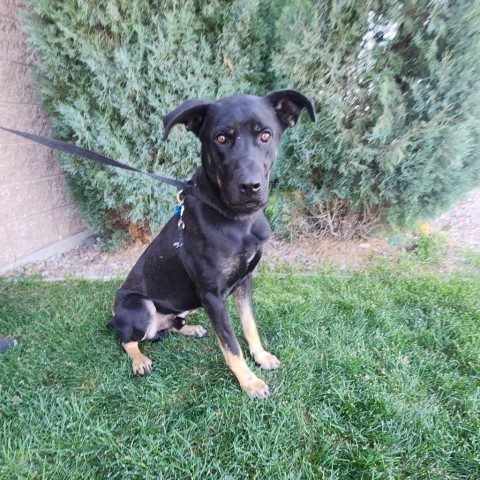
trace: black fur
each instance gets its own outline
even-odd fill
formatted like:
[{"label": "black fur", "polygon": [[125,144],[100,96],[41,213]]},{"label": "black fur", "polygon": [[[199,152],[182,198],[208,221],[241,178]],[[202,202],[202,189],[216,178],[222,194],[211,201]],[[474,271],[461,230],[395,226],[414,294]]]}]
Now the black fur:
[{"label": "black fur", "polygon": [[201,307],[205,308],[221,344],[235,355],[240,355],[240,348],[232,327],[226,306],[226,298],[240,285],[247,292],[251,292],[251,273],[261,258],[263,245],[272,233],[263,212],[269,196],[269,174],[275,158],[280,138],[286,128],[294,126],[302,109],[306,108],[313,122],[315,118],[312,102],[308,98],[293,90],[279,90],[262,97],[239,94],[213,102],[205,100],[187,100],[164,118],[165,140],[175,124],[182,123],[201,140],[201,165],[192,179],[192,188],[185,191],[184,230],[179,230],[176,216],[172,218],[140,258],[117,293],[112,324],[123,343],[141,340],[145,334],[149,314],[142,300],[151,299],[159,313],[175,315]]}]

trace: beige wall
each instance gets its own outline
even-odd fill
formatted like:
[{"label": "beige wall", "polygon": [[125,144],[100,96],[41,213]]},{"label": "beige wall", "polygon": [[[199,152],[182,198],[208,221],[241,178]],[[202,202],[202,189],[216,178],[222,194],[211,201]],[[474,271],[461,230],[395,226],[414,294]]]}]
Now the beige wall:
[{"label": "beige wall", "polygon": [[[0,267],[10,264],[53,244],[85,230],[85,225],[75,209],[66,191],[64,175],[54,160],[52,151],[41,145],[37,145],[7,133],[0,131]],[[19,0],[0,0],[0,126],[23,130],[48,136],[50,133],[48,120],[39,105],[35,90],[30,83],[33,61],[33,57],[28,48],[25,34],[22,32],[17,12],[20,4]]]}]

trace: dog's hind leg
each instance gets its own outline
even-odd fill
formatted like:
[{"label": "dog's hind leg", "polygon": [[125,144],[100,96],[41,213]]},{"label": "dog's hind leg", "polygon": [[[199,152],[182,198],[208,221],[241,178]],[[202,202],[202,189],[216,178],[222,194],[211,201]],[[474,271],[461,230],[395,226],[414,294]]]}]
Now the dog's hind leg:
[{"label": "dog's hind leg", "polygon": [[276,369],[280,367],[281,363],[275,355],[271,354],[264,349],[261,343],[255,319],[253,314],[252,299],[252,279],[250,274],[236,289],[233,294],[234,296],[236,308],[240,318],[246,340],[249,346],[250,353],[255,361],[263,370],[268,371]]},{"label": "dog's hind leg", "polygon": [[148,374],[152,369],[153,364],[151,360],[140,352],[138,342],[144,340],[155,339],[159,331],[169,329],[172,324],[173,315],[162,315],[157,312],[152,301],[139,294],[128,294],[120,297],[116,303],[114,317],[110,324],[116,331],[126,352],[132,361],[132,367],[134,374],[143,376]]},{"label": "dog's hind leg", "polygon": [[186,336],[199,337],[199,338],[203,337],[207,335],[207,331],[203,326],[199,325],[191,325],[185,324],[180,330],[174,329],[170,330],[181,334]]},{"label": "dog's hind leg", "polygon": [[172,332],[179,333],[186,336],[199,337],[203,337],[207,334],[207,330],[203,326],[199,325],[189,325],[185,323],[185,318],[196,310],[192,310],[184,312],[177,315],[176,319],[173,322],[178,324],[169,330]]}]

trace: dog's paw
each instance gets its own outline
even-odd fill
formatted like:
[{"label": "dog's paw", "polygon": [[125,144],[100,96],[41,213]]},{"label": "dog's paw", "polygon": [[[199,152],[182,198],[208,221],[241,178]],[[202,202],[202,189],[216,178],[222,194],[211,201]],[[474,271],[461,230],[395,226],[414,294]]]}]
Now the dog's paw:
[{"label": "dog's paw", "polygon": [[132,366],[133,372],[135,375],[144,376],[148,375],[152,370],[153,366],[153,362],[147,357],[142,355],[142,357],[135,358],[132,362]]},{"label": "dog's paw", "polygon": [[199,337],[199,338],[203,337],[207,335],[207,331],[203,326],[199,325],[189,325],[187,324],[182,327],[178,332],[184,335],[188,336]]},{"label": "dog's paw", "polygon": [[252,380],[245,384],[241,385],[242,389],[251,397],[257,399],[263,399],[269,397],[271,394],[270,390],[268,386],[264,381],[259,378],[254,376]]},{"label": "dog's paw", "polygon": [[253,352],[252,355],[256,363],[260,366],[262,370],[267,371],[278,369],[281,365],[280,360],[274,355],[264,350],[258,352]]}]

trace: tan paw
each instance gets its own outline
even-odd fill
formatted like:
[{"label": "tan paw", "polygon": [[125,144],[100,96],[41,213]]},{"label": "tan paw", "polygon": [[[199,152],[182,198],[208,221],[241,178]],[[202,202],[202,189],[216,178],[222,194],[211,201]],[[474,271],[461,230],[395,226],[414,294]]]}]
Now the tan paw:
[{"label": "tan paw", "polygon": [[269,371],[274,370],[280,367],[281,363],[278,358],[274,355],[264,350],[257,352],[252,352],[252,355],[256,363],[260,366],[262,370]]},{"label": "tan paw", "polygon": [[135,375],[143,376],[148,375],[151,371],[153,367],[153,362],[147,357],[142,355],[140,358],[140,356],[132,360],[132,368]]},{"label": "tan paw", "polygon": [[199,337],[204,337],[207,333],[207,331],[203,326],[199,325],[189,325],[187,324],[182,327],[178,332],[182,334],[188,336]]},{"label": "tan paw", "polygon": [[254,376],[252,380],[246,384],[241,385],[242,389],[251,397],[257,399],[263,399],[269,397],[271,394],[270,390],[268,386],[264,381],[259,378]]}]

